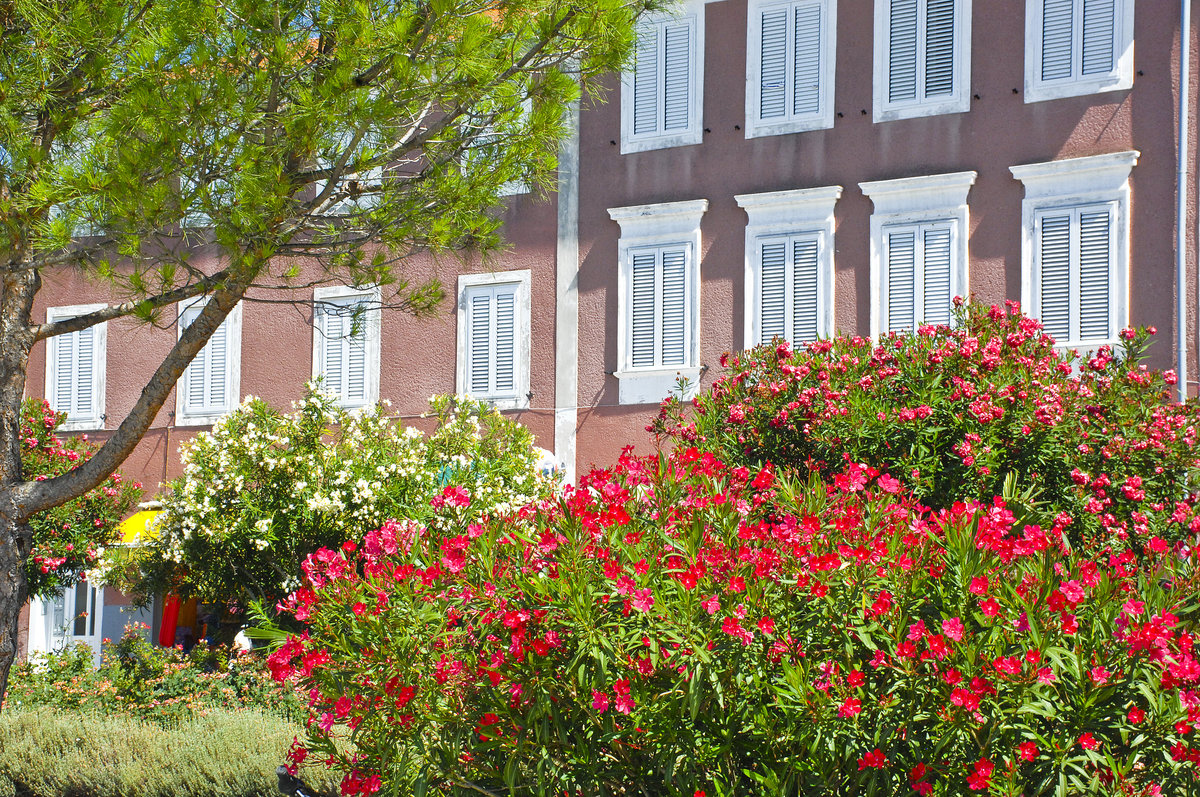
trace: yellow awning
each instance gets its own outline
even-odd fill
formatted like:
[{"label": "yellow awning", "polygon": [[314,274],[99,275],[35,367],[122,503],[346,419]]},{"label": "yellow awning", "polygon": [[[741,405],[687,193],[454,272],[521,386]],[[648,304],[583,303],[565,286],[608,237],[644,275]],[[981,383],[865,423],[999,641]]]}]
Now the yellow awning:
[{"label": "yellow awning", "polygon": [[142,544],[148,540],[157,538],[157,532],[153,524],[154,519],[160,514],[160,510],[141,510],[120,523],[121,543],[129,545]]}]

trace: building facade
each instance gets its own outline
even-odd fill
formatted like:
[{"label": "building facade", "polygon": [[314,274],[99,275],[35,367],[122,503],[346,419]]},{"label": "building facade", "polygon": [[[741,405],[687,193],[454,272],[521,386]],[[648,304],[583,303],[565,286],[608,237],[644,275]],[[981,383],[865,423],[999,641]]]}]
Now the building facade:
[{"label": "building facade", "polygon": [[[178,446],[249,394],[286,408],[315,374],[349,407],[387,398],[399,418],[418,425],[429,395],[456,391],[484,398],[529,426],[569,474],[613,461],[624,444],[649,449],[645,425],[680,377],[702,386],[715,378],[720,355],[779,337],[798,343],[839,332],[866,335],[948,321],[952,297],[969,294],[986,303],[1017,299],[1065,345],[1094,349],[1131,323],[1158,327],[1152,365],[1183,370],[1193,393],[1197,382],[1195,101],[1181,114],[1181,94],[1195,98],[1197,46],[1194,24],[1180,37],[1182,4],[1149,0],[686,0],[672,12],[641,22],[635,62],[575,112],[576,133],[561,152],[558,191],[541,198],[515,186],[502,211],[508,248],[490,260],[413,258],[404,268],[415,280],[437,275],[453,297],[432,319],[372,308],[356,323],[355,307],[372,307],[373,292],[329,285],[279,305],[284,293],[252,292],[193,363],[124,471],[154,489],[179,473]],[[119,320],[48,341],[30,359],[28,389],[70,413],[69,428],[101,438],[119,422],[198,305],[188,303],[151,326]],[[50,319],[76,314],[112,299],[103,286],[62,272],[48,275],[34,315]],[[1177,312],[1181,268],[1185,314]]]}]

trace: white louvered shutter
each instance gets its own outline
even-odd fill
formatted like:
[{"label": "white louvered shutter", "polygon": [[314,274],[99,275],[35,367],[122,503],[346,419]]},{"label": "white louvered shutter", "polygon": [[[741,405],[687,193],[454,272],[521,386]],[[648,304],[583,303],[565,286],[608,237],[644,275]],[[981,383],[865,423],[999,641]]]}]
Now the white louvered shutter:
[{"label": "white louvered shutter", "polygon": [[633,368],[655,366],[656,270],[657,252],[646,251],[634,253],[632,258],[631,281],[632,298],[631,305],[631,364]]},{"label": "white louvered shutter", "polygon": [[324,378],[323,386],[326,391],[340,398],[345,396],[345,384],[344,379],[345,357],[343,339],[345,334],[344,327],[348,327],[342,315],[342,308],[336,303],[328,301],[321,304],[321,329],[323,337],[323,353],[322,374]]},{"label": "white louvered shutter", "polygon": [[925,98],[953,95],[955,88],[954,84],[955,64],[955,8],[957,0],[927,0],[925,24],[925,55],[924,94]]},{"label": "white louvered shutter", "polygon": [[503,289],[497,288],[495,295],[496,316],[495,327],[495,377],[492,391],[494,395],[512,395],[515,391],[516,343],[516,298],[515,287],[510,286]]},{"label": "white louvered shutter", "polygon": [[479,398],[492,399],[516,397],[518,377],[517,324],[519,307],[517,295],[519,286],[514,284],[471,286],[466,293],[466,324],[467,392]]},{"label": "white louvered shutter", "polygon": [[1073,56],[1075,0],[1043,0],[1041,64],[1041,80],[1046,81],[1072,78],[1073,73]]},{"label": "white louvered shutter", "polygon": [[1099,208],[1079,211],[1079,329],[1078,340],[1082,341],[1111,339],[1116,331],[1111,328],[1111,282],[1110,273],[1113,260],[1112,243],[1112,214],[1109,208]]},{"label": "white louvered shutter", "polygon": [[368,323],[364,306],[356,301],[346,307],[347,314],[343,319],[342,325],[344,333],[341,343],[345,365],[345,390],[343,396],[347,403],[360,404],[366,402],[367,388],[367,375],[366,371]]},{"label": "white louvered shutter", "polygon": [[917,237],[917,228],[908,228],[887,233],[886,278],[886,331],[908,330],[913,327],[916,301]]},{"label": "white louvered shutter", "polygon": [[952,237],[950,227],[928,227],[923,230],[923,252],[921,272],[923,293],[921,324],[949,324],[951,319],[952,287]]},{"label": "white louvered shutter", "polygon": [[773,338],[786,338],[786,314],[787,239],[776,239],[760,243],[760,339],[757,343],[770,343]]},{"label": "white louvered shutter", "polygon": [[652,135],[658,132],[659,60],[659,43],[660,25],[650,25],[639,29],[635,56],[634,77],[633,127],[635,135]]},{"label": "white louvered shutter", "polygon": [[662,128],[664,132],[686,130],[690,125],[689,117],[691,84],[691,26],[685,23],[665,25],[663,31],[663,113]]},{"label": "white louvered shutter", "polygon": [[686,251],[681,248],[663,250],[662,256],[661,362],[662,366],[683,365],[687,363],[686,338],[687,327],[686,276]]},{"label": "white louvered shutter", "polygon": [[903,102],[917,99],[918,78],[917,74],[918,58],[918,0],[892,0],[890,5],[888,47],[888,97],[890,102]]},{"label": "white louvered shutter", "polygon": [[96,354],[96,327],[54,337],[54,378],[48,399],[53,410],[67,413],[69,419],[93,419],[97,417],[96,406],[95,364]]},{"label": "white louvered shutter", "polygon": [[822,5],[818,3],[796,5],[793,16],[794,32],[792,110],[794,116],[815,115],[821,113],[823,38],[826,34],[822,25]]},{"label": "white louvered shutter", "polygon": [[[230,346],[230,330],[228,318],[221,324],[189,365],[184,375],[181,388],[184,392],[184,412],[190,414],[212,414],[227,410],[231,401],[227,393],[228,389]],[[185,309],[179,321],[184,329],[196,320],[202,308],[197,304]]]},{"label": "white louvered shutter", "polygon": [[1115,68],[1116,26],[1117,0],[1083,0],[1082,21],[1082,56],[1081,71],[1083,75],[1107,74]]},{"label": "white louvered shutter", "polygon": [[793,267],[791,276],[792,282],[792,307],[791,342],[798,344],[812,342],[818,337],[819,325],[818,289],[819,249],[819,239],[813,235],[793,239],[792,244]]},{"label": "white louvered shutter", "polygon": [[77,349],[76,356],[77,370],[75,376],[75,394],[73,403],[74,415],[81,418],[94,416],[94,387],[95,345],[96,339],[94,326],[74,333],[77,337],[76,342]]},{"label": "white louvered shutter", "polygon": [[468,343],[468,381],[470,393],[477,395],[483,395],[489,393],[491,380],[491,350],[492,294],[486,290],[475,290],[469,295],[467,311]]},{"label": "white louvered shutter", "polygon": [[787,116],[788,13],[786,8],[773,8],[762,12],[761,16],[760,63],[760,103],[759,114],[761,119],[779,119]]},{"label": "white louvered shutter", "polygon": [[1038,251],[1039,275],[1038,295],[1039,299],[1039,314],[1044,330],[1061,343],[1069,340],[1071,332],[1071,248],[1072,212],[1044,214],[1038,219],[1039,229]]}]

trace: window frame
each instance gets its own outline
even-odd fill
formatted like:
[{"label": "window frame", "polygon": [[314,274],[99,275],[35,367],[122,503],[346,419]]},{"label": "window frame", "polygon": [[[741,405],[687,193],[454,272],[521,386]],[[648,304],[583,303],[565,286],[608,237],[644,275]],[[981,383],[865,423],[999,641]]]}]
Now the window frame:
[{"label": "window frame", "polygon": [[[619,381],[619,404],[658,403],[676,390],[678,378],[683,377],[689,382],[683,398],[694,396],[702,368],[700,364],[700,300],[701,218],[708,208],[707,198],[677,202],[640,205],[608,209],[609,216],[620,225],[621,233],[618,241],[617,366],[613,374]],[[686,247],[687,255],[684,270],[685,363],[679,366],[659,367],[633,367],[632,362],[632,284],[633,254],[651,249],[661,250],[673,247]]]},{"label": "window frame", "polygon": [[[195,357],[181,375],[176,385],[176,401],[175,422],[176,426],[195,426],[210,425],[237,406],[240,393],[240,367],[242,319],[242,303],[238,302],[222,322],[222,326],[228,323],[227,336],[225,408],[219,411],[199,412],[188,412],[186,398],[189,391],[189,377]],[[177,312],[177,339],[182,335],[185,328],[182,323],[184,313],[196,306],[203,307],[210,298],[201,296],[179,302]],[[209,341],[197,355],[197,359],[208,349]]]},{"label": "window frame", "polygon": [[[1102,75],[1077,75],[1073,63],[1071,78],[1051,81],[1041,79],[1043,39],[1042,32],[1045,0],[1026,0],[1024,102],[1031,103],[1063,98],[1130,89],[1134,80],[1134,2],[1130,0],[1114,0],[1117,5],[1114,11],[1114,70]],[[1081,17],[1083,0],[1073,0],[1073,9],[1078,6],[1079,10],[1072,13]],[[1074,30],[1072,36],[1073,43],[1077,34]],[[1081,29],[1077,36],[1083,36]]]},{"label": "window frame", "polygon": [[[837,0],[750,0],[747,19],[745,139],[832,128],[834,124],[834,113],[837,24]],[[800,5],[818,5],[821,11],[823,41],[820,50],[822,84],[820,94],[820,110],[815,114],[795,116],[789,113],[787,119],[765,121],[759,118],[761,106],[762,31],[761,17],[764,11],[781,6],[791,10]],[[785,96],[789,87],[794,94],[794,75],[790,87],[785,80]]]},{"label": "window frame", "polygon": [[[99,430],[105,428],[106,412],[105,408],[107,345],[107,320],[89,327],[95,334],[92,361],[92,413],[83,417],[67,412],[67,418],[60,428],[65,431]],[[57,348],[64,335],[57,335],[47,339],[46,358],[45,398],[52,407],[58,398],[55,387],[57,380]],[[80,316],[106,308],[106,303],[50,307],[46,308],[46,322],[50,323]],[[74,336],[80,332],[66,333]]]},{"label": "window frame", "polygon": [[[510,271],[476,274],[463,274],[458,277],[456,393],[486,402],[500,410],[521,410],[530,408],[531,328],[531,269],[519,269]],[[473,289],[497,287],[505,285],[516,285],[514,315],[514,394],[510,396],[501,394],[480,395],[470,392],[468,347],[470,338],[468,301]]]},{"label": "window frame", "polygon": [[705,19],[705,0],[685,0],[679,4],[675,13],[667,12],[648,16],[638,22],[638,37],[643,30],[652,26],[662,29],[673,23],[688,22],[690,27],[689,70],[688,126],[685,130],[638,135],[634,131],[634,84],[635,68],[622,70],[620,96],[620,154],[627,154],[703,143],[703,127]]},{"label": "window frame", "polygon": [[[888,281],[884,279],[885,258],[887,251],[886,234],[898,227],[946,222],[951,226],[951,297],[969,295],[969,211],[967,196],[977,177],[977,171],[958,172],[860,183],[860,189],[872,202],[875,208],[870,220],[870,289],[871,293],[870,334],[875,340],[887,332]],[[914,317],[918,317],[914,299]]]},{"label": "window frame", "polygon": [[[954,0],[956,20],[953,49],[955,58],[953,72],[955,89],[952,96],[894,102],[887,99],[890,82],[890,13],[894,0],[875,0],[874,11],[873,81],[873,119],[874,123],[946,114],[969,112],[971,100],[971,0]],[[922,51],[919,47],[917,55],[919,75]],[[928,0],[916,0],[922,4]]]},{"label": "window frame", "polygon": [[[818,238],[817,287],[817,338],[831,337],[835,331],[834,307],[835,207],[843,192],[843,187],[839,185],[785,191],[736,195],[735,202],[746,211],[748,222],[745,231],[744,275],[745,297],[743,335],[743,349],[760,345],[762,321],[758,309],[761,305],[762,277],[759,253],[763,241],[775,238],[814,235]],[[784,337],[795,346],[801,343],[792,339],[789,333]],[[792,300],[790,296],[785,296],[785,308]]]},{"label": "window frame", "polygon": [[[378,285],[359,288],[348,286],[328,286],[314,289],[313,304],[313,347],[312,376],[314,380],[323,375],[323,367],[325,356],[325,338],[319,321],[320,303],[340,304],[363,301],[368,305],[363,314],[365,337],[365,373],[364,398],[362,402],[351,402],[339,396],[334,396],[336,405],[345,409],[356,410],[375,406],[379,400],[381,320],[382,310],[381,290]],[[322,391],[329,393],[322,382]]]},{"label": "window frame", "polygon": [[[1025,194],[1022,203],[1022,237],[1021,302],[1029,316],[1040,319],[1042,315],[1040,301],[1040,252],[1037,222],[1048,211],[1115,204],[1114,224],[1110,234],[1116,237],[1113,246],[1114,261],[1110,263],[1110,310],[1111,336],[1105,339],[1056,341],[1056,348],[1090,350],[1101,345],[1119,345],[1119,330],[1129,325],[1129,300],[1131,245],[1130,175],[1140,156],[1136,149],[1114,153],[1009,167],[1013,176],[1024,184]],[[1078,328],[1079,319],[1069,318],[1071,329]]]}]

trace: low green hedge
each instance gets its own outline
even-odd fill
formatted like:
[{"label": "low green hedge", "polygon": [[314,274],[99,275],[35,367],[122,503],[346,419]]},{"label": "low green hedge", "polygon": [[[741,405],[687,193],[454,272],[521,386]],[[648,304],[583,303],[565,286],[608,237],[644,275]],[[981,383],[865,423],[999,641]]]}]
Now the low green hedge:
[{"label": "low green hedge", "polygon": [[[304,733],[300,726],[277,717],[249,711],[218,711],[164,727],[160,724],[129,717],[104,717],[88,712],[67,711],[43,712],[9,709],[0,714],[0,797],[279,797],[275,769],[283,760],[294,737]],[[312,787],[334,794],[335,786],[324,781],[323,769],[311,769],[300,773]]]}]

